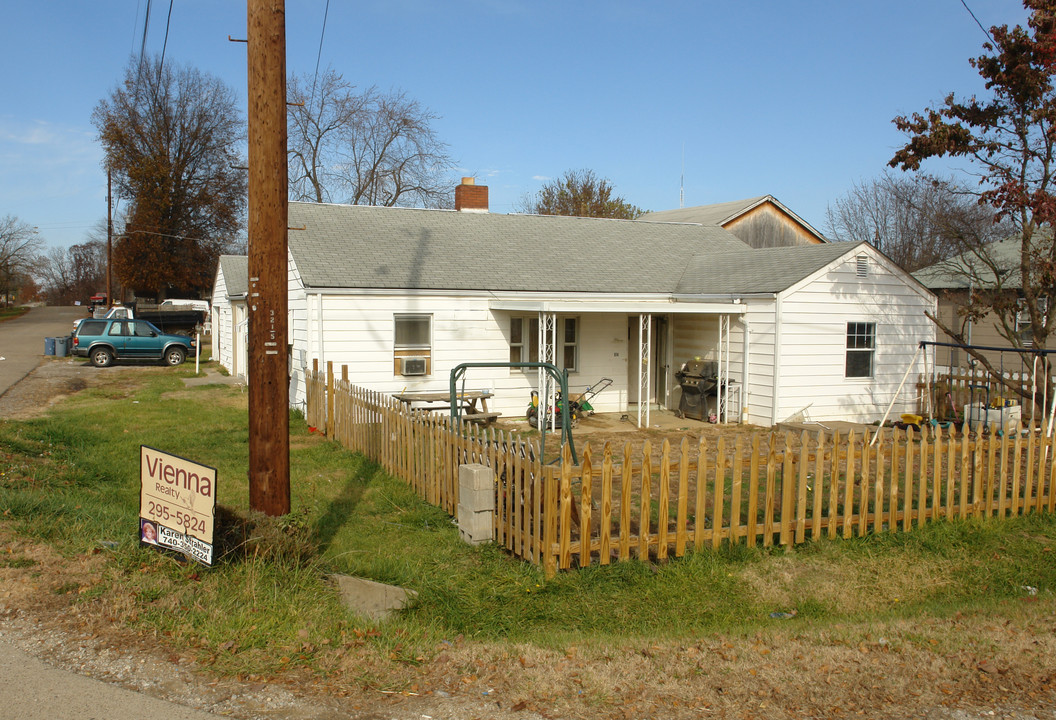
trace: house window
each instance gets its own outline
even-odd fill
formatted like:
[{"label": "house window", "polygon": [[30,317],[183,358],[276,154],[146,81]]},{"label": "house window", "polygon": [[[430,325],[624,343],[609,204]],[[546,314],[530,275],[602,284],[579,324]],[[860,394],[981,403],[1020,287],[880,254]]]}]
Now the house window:
[{"label": "house window", "polygon": [[[1032,348],[1033,336],[1029,311],[1026,307],[1025,302],[1025,298],[1017,298],[1017,310],[1015,318],[1015,330],[1023,348]],[[1044,325],[1048,310],[1048,297],[1039,297],[1037,300],[1037,311]]]},{"label": "house window", "polygon": [[873,378],[875,346],[875,323],[849,322],[847,328],[845,377],[852,378]]},{"label": "house window", "polygon": [[571,372],[575,372],[578,368],[578,318],[566,318],[564,321],[564,330],[562,338],[562,358],[563,368]]},{"label": "house window", "polygon": [[394,375],[427,375],[432,373],[431,363],[432,315],[394,315]]},{"label": "house window", "polygon": [[512,317],[510,328],[510,362],[539,362],[539,322],[538,317]]},{"label": "house window", "polygon": [[[540,362],[539,347],[539,317],[512,317],[510,328],[510,362]],[[579,318],[564,318],[559,321],[559,333],[555,350],[556,364],[571,372],[578,371]]]}]

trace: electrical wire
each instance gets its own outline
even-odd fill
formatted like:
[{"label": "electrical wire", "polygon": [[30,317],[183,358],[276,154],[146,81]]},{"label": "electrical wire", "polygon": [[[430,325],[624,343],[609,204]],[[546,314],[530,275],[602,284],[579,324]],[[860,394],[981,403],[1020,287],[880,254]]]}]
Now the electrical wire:
[{"label": "electrical wire", "polygon": [[968,12],[979,27],[984,33],[990,42],[993,43],[993,39],[988,31],[981,23],[967,4],[965,0],[961,0],[961,3]]},{"label": "electrical wire", "polygon": [[308,107],[309,113],[314,103],[314,98],[323,44],[328,15],[329,5],[329,0],[327,0],[324,12],[324,18],[320,38],[316,64],[310,100]]},{"label": "electrical wire", "polygon": [[170,4],[167,17],[163,46],[160,63],[159,64],[159,76],[162,69],[163,69],[171,20],[173,5],[173,0],[170,0]]},{"label": "electrical wire", "polygon": [[146,8],[144,16],[144,21],[138,67],[141,74],[144,59],[150,18],[151,0],[147,0]]}]

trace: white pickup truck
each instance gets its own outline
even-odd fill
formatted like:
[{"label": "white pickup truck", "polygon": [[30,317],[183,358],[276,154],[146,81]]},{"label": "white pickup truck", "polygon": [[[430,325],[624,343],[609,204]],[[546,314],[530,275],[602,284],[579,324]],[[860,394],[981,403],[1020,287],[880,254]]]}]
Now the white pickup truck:
[{"label": "white pickup truck", "polygon": [[[204,324],[208,317],[210,307],[208,301],[198,300],[169,299],[156,306],[135,308],[124,306],[114,306],[100,317],[108,319],[139,319],[149,321],[162,332],[186,335],[193,335],[197,329]],[[74,322],[75,331],[82,319]]]}]

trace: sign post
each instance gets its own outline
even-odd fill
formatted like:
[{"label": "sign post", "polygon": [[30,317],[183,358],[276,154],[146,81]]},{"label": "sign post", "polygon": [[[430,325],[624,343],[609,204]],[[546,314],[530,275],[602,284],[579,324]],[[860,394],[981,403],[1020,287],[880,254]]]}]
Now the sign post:
[{"label": "sign post", "polygon": [[213,548],[216,490],[216,470],[146,446],[141,446],[140,463],[141,488],[140,501],[140,538],[142,543],[177,550],[205,565],[212,565],[214,559]]}]

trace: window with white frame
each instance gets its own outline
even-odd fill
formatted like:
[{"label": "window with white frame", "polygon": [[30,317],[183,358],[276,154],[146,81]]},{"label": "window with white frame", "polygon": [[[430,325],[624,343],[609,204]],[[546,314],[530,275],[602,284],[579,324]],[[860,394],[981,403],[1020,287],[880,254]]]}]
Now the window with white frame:
[{"label": "window with white frame", "polygon": [[578,318],[565,318],[561,346],[562,367],[570,372],[574,372],[578,370],[578,351],[579,329]]},{"label": "window with white frame", "polygon": [[845,377],[850,378],[873,378],[876,342],[876,324],[864,322],[847,322]]},{"label": "window with white frame", "polygon": [[539,322],[538,317],[512,317],[510,324],[510,362],[539,362]]},{"label": "window with white frame", "polygon": [[[537,316],[529,317],[513,316],[510,320],[510,362],[540,362],[539,347],[539,320]],[[578,371],[578,351],[580,331],[579,318],[569,317],[558,321],[559,332],[555,354],[557,365],[572,372]]]},{"label": "window with white frame", "polygon": [[425,314],[395,314],[394,319],[394,375],[431,375],[432,316]]},{"label": "window with white frame", "polygon": [[[1025,298],[1017,298],[1017,310],[1015,318],[1015,330],[1023,347],[1028,348],[1032,347],[1033,339],[1033,333],[1031,329],[1031,323],[1029,311],[1026,306]],[[1046,319],[1048,311],[1048,297],[1039,297],[1037,300],[1037,312],[1043,324]]]}]

